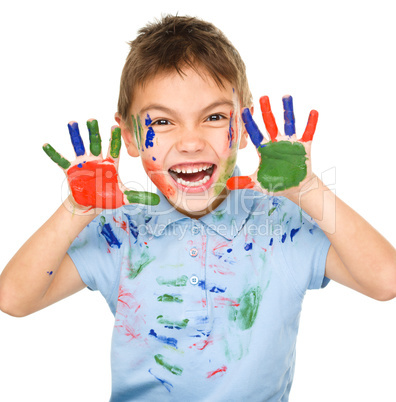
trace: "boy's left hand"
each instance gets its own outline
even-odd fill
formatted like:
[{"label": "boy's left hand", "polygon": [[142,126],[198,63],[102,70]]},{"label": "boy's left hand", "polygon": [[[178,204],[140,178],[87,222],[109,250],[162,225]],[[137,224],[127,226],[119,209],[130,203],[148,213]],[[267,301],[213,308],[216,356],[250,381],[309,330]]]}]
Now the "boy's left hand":
[{"label": "boy's left hand", "polygon": [[227,187],[231,190],[248,188],[268,194],[275,194],[292,198],[313,176],[311,164],[311,145],[318,118],[318,113],[315,109],[311,111],[305,131],[301,139],[297,139],[295,132],[295,125],[292,96],[288,95],[283,97],[285,124],[285,134],[283,135],[279,132],[270,105],[268,96],[263,96],[260,100],[260,104],[263,118],[270,140],[265,139],[253,119],[249,109],[245,108],[241,115],[253,144],[256,146],[260,159],[260,164],[255,173],[249,176],[232,177],[227,182]]}]

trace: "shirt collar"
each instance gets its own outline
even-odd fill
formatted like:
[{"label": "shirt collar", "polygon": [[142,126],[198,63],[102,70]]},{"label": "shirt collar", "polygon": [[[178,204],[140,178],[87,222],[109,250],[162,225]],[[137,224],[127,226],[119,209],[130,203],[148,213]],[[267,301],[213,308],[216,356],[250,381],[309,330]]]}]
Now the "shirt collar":
[{"label": "shirt collar", "polygon": [[[214,232],[228,240],[232,240],[241,230],[250,217],[254,210],[258,199],[264,196],[251,190],[237,190],[231,191],[227,198],[213,211],[198,219],[194,219],[187,216],[178,211],[172,206],[161,192],[157,190],[161,202],[156,206],[150,207],[147,213],[147,220],[148,218],[147,229],[149,233],[157,237],[162,235],[165,229],[172,224],[193,221],[199,222],[208,229]],[[240,172],[237,166],[233,172],[233,176],[239,176]]]}]

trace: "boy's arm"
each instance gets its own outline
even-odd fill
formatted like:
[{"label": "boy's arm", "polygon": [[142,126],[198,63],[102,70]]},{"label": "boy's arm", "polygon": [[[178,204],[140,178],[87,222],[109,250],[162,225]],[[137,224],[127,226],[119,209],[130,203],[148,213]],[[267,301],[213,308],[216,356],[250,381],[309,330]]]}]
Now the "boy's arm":
[{"label": "boy's arm", "polygon": [[72,122],[68,125],[71,139],[77,158],[71,163],[47,144],[42,148],[52,160],[59,165],[66,175],[71,192],[70,196],[48,221],[26,242],[5,268],[0,277],[0,309],[10,315],[23,316],[33,313],[80,290],[85,287],[71,258],[67,255],[67,251],[78,234],[88,225],[101,209],[113,209],[132,203],[159,204],[159,197],[155,194],[129,190],[121,183],[118,176],[119,154],[121,146],[121,132],[119,127],[113,126],[111,139],[106,159],[102,157],[101,140],[97,121],[92,119],[87,122],[90,141],[90,153],[86,152],[85,147],[80,135],[77,123]]},{"label": "boy's arm", "polygon": [[292,96],[283,97],[285,124],[285,135],[280,134],[272,113],[268,97],[264,96],[260,100],[261,110],[270,141],[266,140],[253,120],[248,108],[243,111],[242,116],[247,131],[260,156],[260,166],[252,176],[233,177],[226,182],[229,189],[250,188],[270,195],[274,194],[286,197],[298,205],[316,221],[331,242],[327,258],[325,276],[378,300],[388,300],[396,297],[396,249],[360,216],[331,192],[312,172],[310,150],[318,118],[317,111],[311,111],[306,129],[301,139],[297,139],[295,132]]},{"label": "boy's arm", "polygon": [[68,198],[43,226],[26,242],[5,267],[0,277],[0,309],[4,312],[14,316],[26,316],[77,292],[85,287],[72,260],[66,253],[72,242],[86,225],[90,223],[96,214],[84,214],[80,211],[70,212],[71,203]]}]

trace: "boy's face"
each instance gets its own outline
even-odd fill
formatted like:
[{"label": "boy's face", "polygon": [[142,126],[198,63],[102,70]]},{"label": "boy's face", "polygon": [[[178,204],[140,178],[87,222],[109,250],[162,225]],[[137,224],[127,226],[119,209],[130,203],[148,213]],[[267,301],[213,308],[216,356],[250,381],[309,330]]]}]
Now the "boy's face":
[{"label": "boy's face", "polygon": [[197,217],[202,216],[215,209],[227,195],[226,182],[233,172],[235,166],[238,149],[246,146],[247,136],[241,121],[239,99],[231,84],[224,80],[224,87],[219,87],[211,77],[203,72],[199,74],[191,69],[185,69],[185,76],[181,77],[177,72],[157,75],[134,93],[133,105],[131,110],[133,133],[124,128],[122,132],[129,154],[133,156],[140,154],[145,171],[153,182],[176,209],[189,216]]}]

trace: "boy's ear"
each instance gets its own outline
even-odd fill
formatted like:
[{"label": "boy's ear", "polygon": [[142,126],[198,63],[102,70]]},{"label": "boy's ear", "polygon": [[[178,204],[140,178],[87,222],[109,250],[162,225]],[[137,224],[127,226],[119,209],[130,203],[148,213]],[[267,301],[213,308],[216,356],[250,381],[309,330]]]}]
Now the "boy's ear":
[{"label": "boy's ear", "polygon": [[136,140],[134,134],[130,128],[129,128],[127,123],[122,119],[121,115],[117,112],[116,114],[115,112],[115,119],[117,123],[121,129],[121,134],[123,139],[129,155],[133,157],[137,157],[140,155],[137,147]]},{"label": "boy's ear", "polygon": [[[243,149],[244,148],[247,146],[248,142],[249,135],[247,131],[244,123],[242,123],[243,125],[241,138],[240,142],[239,149]],[[253,117],[254,107],[255,106],[251,106],[250,109],[251,114]]]}]

